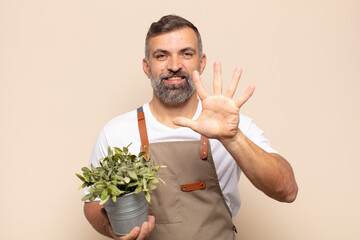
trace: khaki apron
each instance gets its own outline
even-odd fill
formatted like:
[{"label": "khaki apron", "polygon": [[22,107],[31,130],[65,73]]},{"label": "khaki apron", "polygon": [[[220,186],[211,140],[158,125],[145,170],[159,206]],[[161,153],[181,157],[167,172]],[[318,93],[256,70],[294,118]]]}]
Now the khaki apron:
[{"label": "khaki apron", "polygon": [[200,141],[164,142],[152,143],[149,145],[145,121],[145,117],[141,106],[138,110],[138,117],[139,129],[142,145],[142,149],[146,151],[150,150],[151,157],[157,162],[167,166],[159,172],[158,176],[166,182],[166,185],[159,183],[156,188],[151,194],[151,201],[149,205],[149,214],[155,215],[155,227],[149,238],[151,240],[183,240],[187,239],[206,240],[212,239],[221,240],[234,240],[235,236],[231,213],[226,203],[220,188],[214,164],[208,139],[202,136]]}]

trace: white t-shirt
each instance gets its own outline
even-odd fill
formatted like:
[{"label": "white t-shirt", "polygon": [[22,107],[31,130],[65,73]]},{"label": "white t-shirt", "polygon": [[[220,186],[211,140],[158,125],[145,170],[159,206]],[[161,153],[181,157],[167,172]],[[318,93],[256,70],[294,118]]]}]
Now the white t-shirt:
[{"label": "white t-shirt", "polygon": [[[135,110],[119,116],[106,123],[96,141],[91,155],[90,162],[95,166],[99,166],[99,160],[107,156],[107,150],[108,146],[115,147],[122,147],[127,146],[132,143],[128,150],[132,153],[136,155],[140,152],[141,142],[138,128],[137,111]],[[210,139],[210,144],[216,171],[219,181],[220,187],[231,212],[233,217],[238,213],[241,203],[238,187],[238,182],[241,174],[241,170],[232,157],[218,140]],[[189,128],[184,127],[173,129],[158,122],[152,114],[148,102],[143,106],[148,134],[149,143],[175,141],[192,141],[200,140],[200,135]],[[239,128],[250,140],[266,151],[276,153],[276,152],[270,145],[269,141],[266,139],[262,130],[256,126],[254,122],[250,118],[240,114],[240,121]],[[197,119],[202,109],[200,101],[198,107],[193,119]]]}]

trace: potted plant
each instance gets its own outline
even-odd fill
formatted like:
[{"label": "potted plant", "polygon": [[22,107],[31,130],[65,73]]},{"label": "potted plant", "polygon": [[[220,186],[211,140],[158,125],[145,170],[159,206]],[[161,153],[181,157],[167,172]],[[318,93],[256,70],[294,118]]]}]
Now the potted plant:
[{"label": "potted plant", "polygon": [[91,168],[83,167],[82,169],[83,175],[76,174],[83,183],[78,189],[89,187],[88,192],[82,199],[84,201],[93,201],[99,197],[101,198],[99,205],[104,205],[114,232],[118,235],[126,235],[136,226],[141,226],[142,222],[147,221],[148,203],[151,199],[149,191],[156,189],[156,184],[161,181],[165,184],[163,180],[157,176],[159,170],[165,166],[156,163],[154,159],[148,160],[149,156],[144,152],[140,152],[138,156],[131,154],[128,149],[129,146],[121,148],[108,146],[108,156],[100,160],[100,166],[96,167],[91,164]]}]

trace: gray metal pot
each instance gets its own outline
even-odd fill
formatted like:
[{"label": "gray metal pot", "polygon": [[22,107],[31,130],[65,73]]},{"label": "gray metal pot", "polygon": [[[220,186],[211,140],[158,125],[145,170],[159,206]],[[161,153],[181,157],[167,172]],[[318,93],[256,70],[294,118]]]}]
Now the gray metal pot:
[{"label": "gray metal pot", "polygon": [[127,235],[133,228],[137,226],[141,227],[142,223],[148,220],[148,204],[146,200],[143,192],[137,194],[131,193],[118,197],[116,203],[112,202],[111,198],[103,205],[106,211],[111,224],[113,230],[115,234],[120,235]]}]

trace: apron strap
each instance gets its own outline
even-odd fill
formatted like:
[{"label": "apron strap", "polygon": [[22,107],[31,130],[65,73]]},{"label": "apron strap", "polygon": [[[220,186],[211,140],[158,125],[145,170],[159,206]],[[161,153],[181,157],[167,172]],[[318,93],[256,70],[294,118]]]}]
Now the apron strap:
[{"label": "apron strap", "polygon": [[146,152],[145,160],[149,160],[150,158],[149,154],[148,156],[149,147],[149,143],[146,126],[145,117],[143,110],[143,107],[139,107],[137,110],[137,114],[138,124],[141,141],[141,150]]},{"label": "apron strap", "polygon": [[[149,147],[149,143],[146,126],[145,117],[142,106],[137,109],[137,114],[138,124],[141,142],[141,147],[142,151],[145,151],[147,156],[145,157],[148,161],[149,157],[148,156]],[[201,134],[200,147],[200,158],[204,160],[206,160],[208,155],[208,150],[209,142],[208,138],[202,135]]]},{"label": "apron strap", "polygon": [[201,134],[200,147],[200,157],[202,160],[206,160],[208,155],[208,151],[209,139],[206,137],[202,135]]}]

